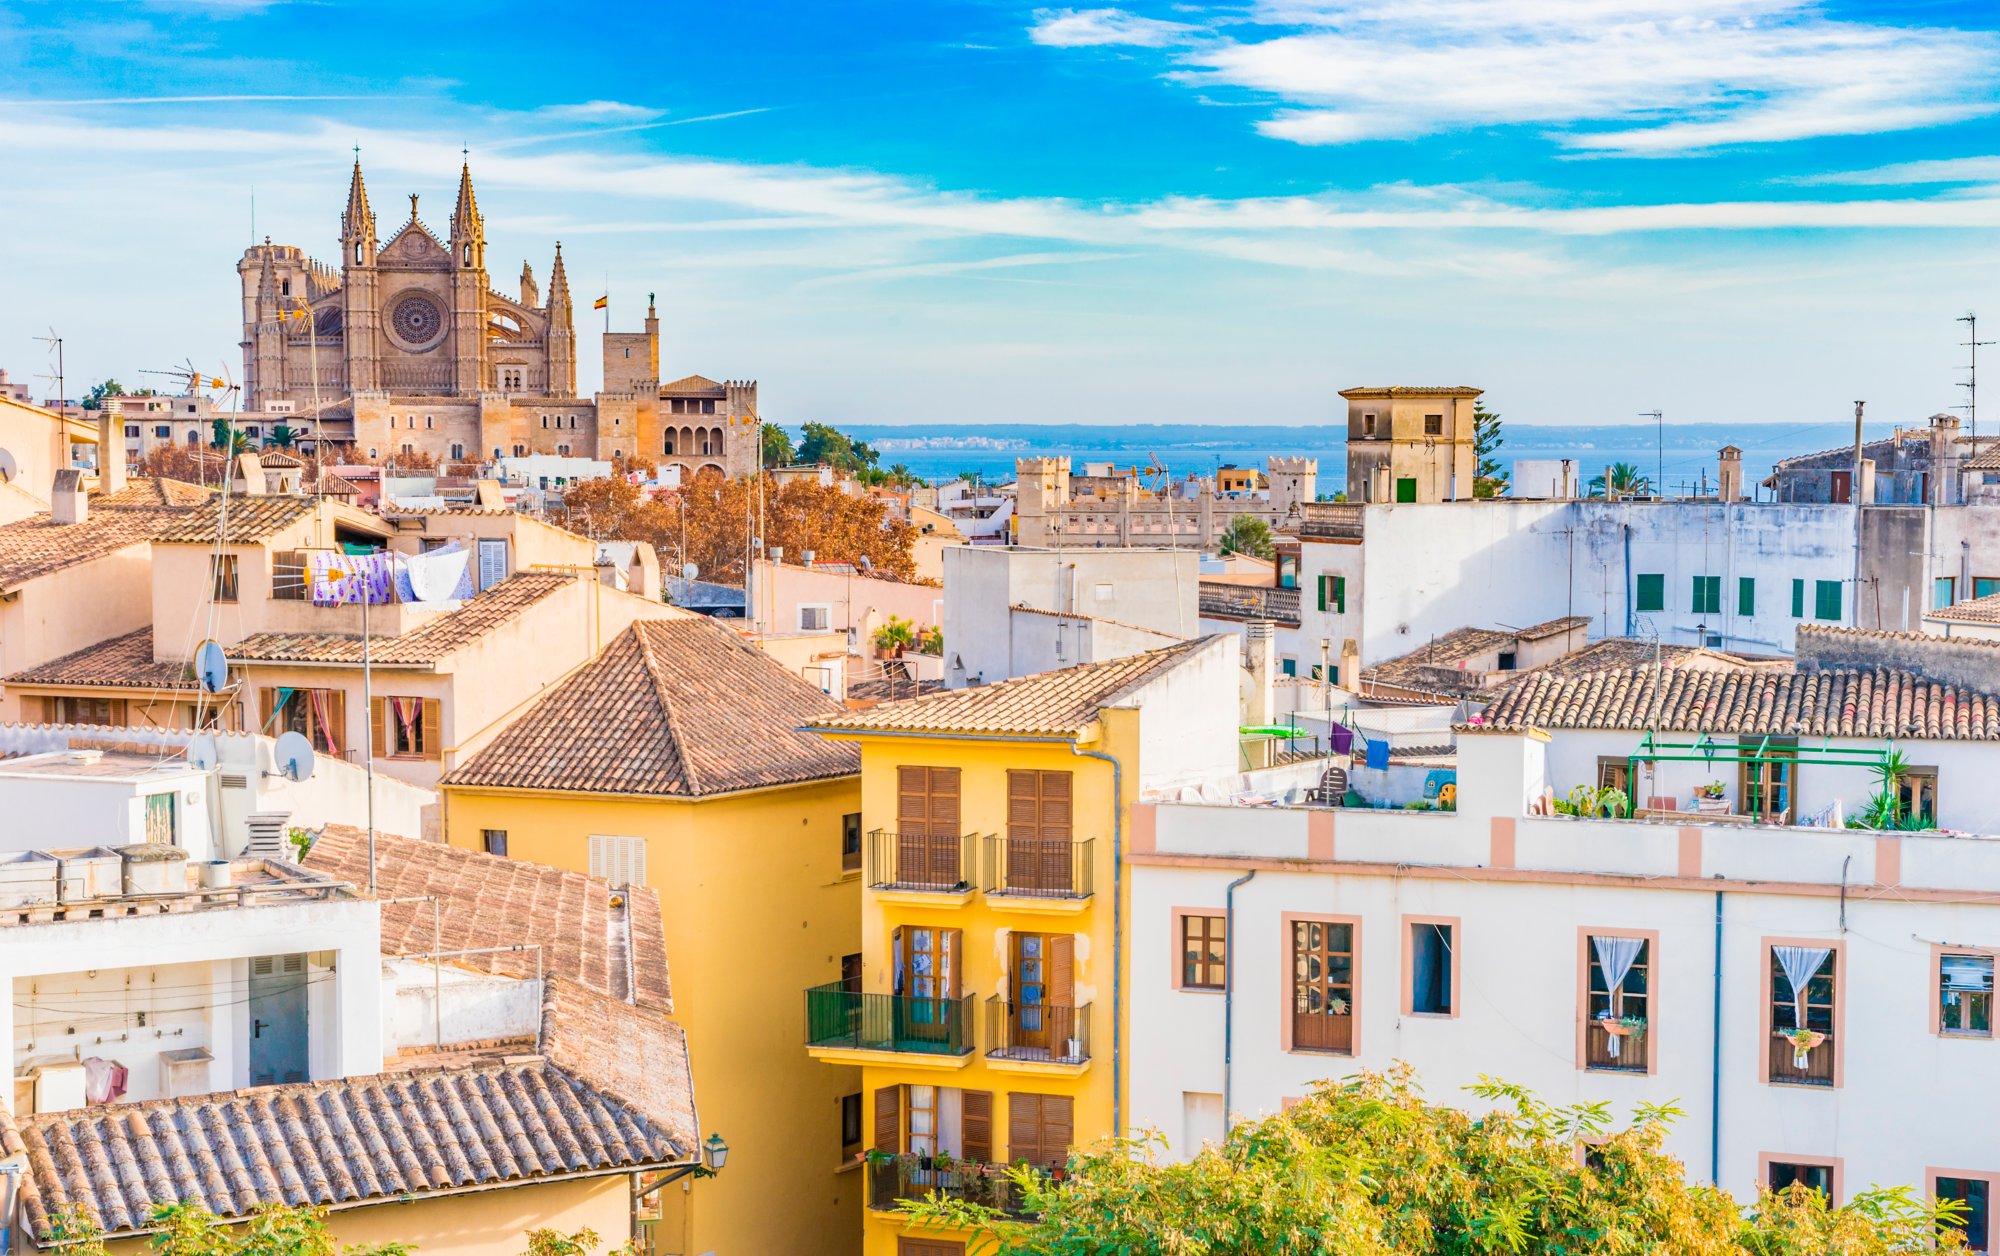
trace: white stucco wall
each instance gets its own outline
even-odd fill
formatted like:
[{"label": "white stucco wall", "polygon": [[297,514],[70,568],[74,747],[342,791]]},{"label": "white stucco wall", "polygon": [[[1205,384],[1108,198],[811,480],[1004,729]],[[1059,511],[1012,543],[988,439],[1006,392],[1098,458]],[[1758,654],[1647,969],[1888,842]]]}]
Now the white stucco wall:
[{"label": "white stucco wall", "polygon": [[961,546],[944,550],[944,624],[948,683],[957,688],[975,679],[989,684],[1012,675],[1014,617],[1008,611],[1018,606],[1083,615],[1185,639],[1198,633],[1199,556],[1196,552],[1153,549],[1052,549]]}]

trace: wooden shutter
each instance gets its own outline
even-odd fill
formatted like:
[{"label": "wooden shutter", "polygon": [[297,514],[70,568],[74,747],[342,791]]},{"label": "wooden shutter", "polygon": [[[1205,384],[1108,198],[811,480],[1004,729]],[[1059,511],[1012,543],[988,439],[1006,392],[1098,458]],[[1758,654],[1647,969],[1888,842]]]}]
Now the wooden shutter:
[{"label": "wooden shutter", "polygon": [[1332,593],[1333,609],[1338,613],[1345,613],[1345,576],[1333,576],[1332,581]]},{"label": "wooden shutter", "polygon": [[1041,1137],[1044,1155],[1048,1162],[1059,1164],[1066,1161],[1069,1149],[1074,1139],[1073,1100],[1071,1096],[1045,1095],[1042,1099],[1042,1128]]},{"label": "wooden shutter", "polygon": [[423,756],[428,759],[441,759],[443,749],[441,729],[441,701],[437,699],[422,699],[421,733]]},{"label": "wooden shutter", "polygon": [[1324,613],[1328,608],[1328,578],[1324,575],[1320,575],[1317,579],[1316,585],[1317,591],[1317,609]]},{"label": "wooden shutter", "polygon": [[1037,1166],[1043,1163],[1040,1144],[1041,1124],[1041,1105],[1044,1095],[1022,1092],[1013,1092],[1008,1095],[1008,1159],[1010,1163],[1020,1161]]},{"label": "wooden shutter", "polygon": [[1057,934],[1048,936],[1047,947],[1046,1000],[1051,1005],[1062,1007],[1075,1007],[1074,958],[1074,935]]},{"label": "wooden shutter", "polygon": [[345,690],[334,689],[328,692],[329,718],[332,726],[331,743],[339,748],[339,754],[342,758],[349,749],[348,740],[349,734],[345,714]]},{"label": "wooden shutter", "polygon": [[898,831],[922,835],[953,836],[959,835],[959,769],[903,765],[898,767]]},{"label": "wooden shutter", "polygon": [[269,735],[274,735],[273,730],[276,708],[276,690],[272,687],[260,687],[259,694],[260,721],[257,731]]},{"label": "wooden shutter", "polygon": [[388,703],[384,697],[372,697],[370,701],[371,742],[373,753],[376,757],[388,756],[390,745],[385,717],[387,713]]},{"label": "wooden shutter", "polygon": [[875,1093],[874,1144],[875,1150],[894,1154],[901,1151],[901,1086],[879,1087]]},{"label": "wooden shutter", "polygon": [[963,1158],[969,1161],[984,1163],[992,1161],[992,1114],[993,1092],[984,1090],[966,1090],[961,1092]]}]

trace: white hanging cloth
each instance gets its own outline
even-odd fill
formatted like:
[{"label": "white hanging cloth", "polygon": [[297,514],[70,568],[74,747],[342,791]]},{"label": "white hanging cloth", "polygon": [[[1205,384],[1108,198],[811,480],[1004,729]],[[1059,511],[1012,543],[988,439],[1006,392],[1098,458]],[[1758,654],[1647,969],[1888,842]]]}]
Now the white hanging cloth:
[{"label": "white hanging cloth", "polygon": [[[1605,978],[1610,1012],[1614,1020],[1622,1015],[1622,986],[1639,955],[1644,943],[1642,939],[1592,935],[1592,945]],[[1609,1034],[1607,1046],[1608,1054],[1613,1058],[1619,1058],[1621,1041],[1619,1034]]]},{"label": "white hanging cloth", "polygon": [[466,587],[471,552],[455,542],[448,546],[407,557],[406,564],[409,581],[417,603],[427,605],[452,602],[470,595]]},{"label": "white hanging cloth", "polygon": [[1795,1029],[1807,1029],[1805,998],[1807,985],[1824,964],[1832,949],[1794,946],[1777,946],[1772,949],[1791,986],[1795,1012]]}]

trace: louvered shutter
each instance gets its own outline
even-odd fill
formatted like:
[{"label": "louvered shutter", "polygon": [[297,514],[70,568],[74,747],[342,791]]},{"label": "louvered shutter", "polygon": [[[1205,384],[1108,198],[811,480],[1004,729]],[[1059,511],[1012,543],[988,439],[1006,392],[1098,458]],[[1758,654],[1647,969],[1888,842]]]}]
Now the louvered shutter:
[{"label": "louvered shutter", "polygon": [[922,766],[903,765],[898,767],[898,801],[897,812],[898,830],[906,834],[921,835],[928,832],[929,814],[929,769]]},{"label": "louvered shutter", "polygon": [[390,745],[386,720],[388,701],[382,697],[371,697],[370,705],[371,744],[375,757],[383,757],[389,754]]},{"label": "louvered shutter", "polygon": [[1047,946],[1048,951],[1046,997],[1048,1003],[1058,1007],[1073,1007],[1075,1003],[1074,960],[1074,936],[1067,934],[1049,935]]},{"label": "louvered shutter", "polygon": [[961,1097],[963,1155],[965,1159],[979,1164],[992,1161],[992,1114],[993,1092],[981,1090],[964,1090]]},{"label": "louvered shutter", "polygon": [[437,699],[423,699],[422,704],[421,727],[422,748],[424,757],[428,759],[440,759],[443,752],[441,728],[441,701]]},{"label": "louvered shutter", "polygon": [[259,691],[259,699],[260,721],[257,731],[266,735],[275,735],[273,727],[276,708],[276,690],[271,687],[262,687]]},{"label": "louvered shutter", "polygon": [[338,756],[344,755],[348,741],[348,728],[345,716],[345,690],[329,690],[328,699],[329,720],[331,725],[329,743],[334,749],[334,753]]},{"label": "louvered shutter", "polygon": [[874,1147],[877,1151],[895,1154],[901,1152],[901,1114],[900,1110],[901,1086],[878,1087],[875,1094]]},{"label": "louvered shutter", "polygon": [[1074,1137],[1073,1100],[1072,1096],[1044,1095],[1042,1099],[1042,1120],[1041,1141],[1046,1164],[1059,1165],[1065,1163]]},{"label": "louvered shutter", "polygon": [[1023,1092],[1013,1092],[1008,1095],[1008,1159],[1010,1163],[1020,1161],[1039,1166],[1042,1162],[1040,1142],[1042,1095]]}]

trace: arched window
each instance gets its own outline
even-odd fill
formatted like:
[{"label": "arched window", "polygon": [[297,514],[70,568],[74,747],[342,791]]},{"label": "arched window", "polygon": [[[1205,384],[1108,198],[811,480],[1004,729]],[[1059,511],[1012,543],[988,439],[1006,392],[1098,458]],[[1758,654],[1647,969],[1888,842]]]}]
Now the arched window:
[{"label": "arched window", "polygon": [[354,262],[358,264],[362,263],[364,259],[363,252],[363,244],[357,240],[354,249]]},{"label": "arched window", "polygon": [[670,428],[665,431],[663,452],[668,455],[674,455],[676,451],[676,441],[678,429]]},{"label": "arched window", "polygon": [[463,252],[463,264],[467,266],[472,265],[473,259],[473,252],[471,244],[469,242],[464,245]]},{"label": "arched window", "polygon": [[450,455],[453,460],[462,460],[464,456],[464,448],[462,444],[458,443],[453,443],[450,448]]},{"label": "arched window", "polygon": [[425,415],[425,423],[426,429],[432,429],[434,425],[433,420],[433,416],[429,415]]}]

